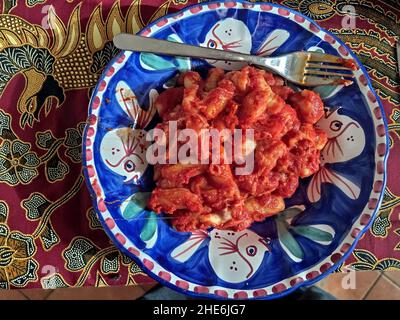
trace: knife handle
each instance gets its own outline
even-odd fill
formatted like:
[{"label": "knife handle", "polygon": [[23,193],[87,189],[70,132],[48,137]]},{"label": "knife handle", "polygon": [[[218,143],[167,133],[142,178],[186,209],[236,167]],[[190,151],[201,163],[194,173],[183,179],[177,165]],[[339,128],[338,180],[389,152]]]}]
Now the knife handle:
[{"label": "knife handle", "polygon": [[115,36],[113,42],[116,47],[123,50],[152,53],[156,54],[187,57],[204,59],[219,60],[237,61],[241,62],[254,63],[257,57],[248,54],[244,54],[236,52],[220,50],[190,45],[164,40],[157,39],[122,33]]}]

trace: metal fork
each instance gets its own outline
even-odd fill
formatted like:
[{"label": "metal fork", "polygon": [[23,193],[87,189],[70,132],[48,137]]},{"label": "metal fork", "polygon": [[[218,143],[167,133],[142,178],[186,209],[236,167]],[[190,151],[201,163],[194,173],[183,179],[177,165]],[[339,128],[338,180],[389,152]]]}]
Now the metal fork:
[{"label": "metal fork", "polygon": [[116,47],[123,50],[151,53],[165,55],[187,57],[205,59],[219,60],[243,62],[269,70],[281,76],[291,82],[305,86],[338,85],[349,85],[353,82],[349,79],[354,78],[353,68],[346,59],[332,55],[313,52],[300,51],[287,54],[276,57],[264,57],[246,54],[230,51],[226,51],[202,47],[134,35],[128,34],[119,34],[114,37],[113,42]]}]

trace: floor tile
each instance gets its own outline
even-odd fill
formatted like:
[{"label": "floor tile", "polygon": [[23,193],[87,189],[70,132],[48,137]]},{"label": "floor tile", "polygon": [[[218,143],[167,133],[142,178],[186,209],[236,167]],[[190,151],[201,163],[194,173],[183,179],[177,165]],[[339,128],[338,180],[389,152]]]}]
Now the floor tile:
[{"label": "floor tile", "polygon": [[53,290],[35,289],[22,289],[21,292],[24,295],[30,300],[46,300],[48,296],[52,293]]},{"label": "floor tile", "polygon": [[385,277],[381,277],[378,281],[373,287],[370,291],[365,298],[367,300],[400,300],[400,288],[395,284],[393,282],[389,280]]},{"label": "floor tile", "polygon": [[72,288],[55,289],[53,293],[48,297],[48,300],[134,300],[142,296],[146,292],[139,286],[124,286],[122,287],[104,287],[98,288],[94,287]]},{"label": "floor tile", "polygon": [[13,289],[11,290],[0,290],[0,300],[27,300],[27,298],[19,291],[21,290]]},{"label": "floor tile", "polygon": [[392,271],[385,271],[383,272],[384,276],[388,278],[398,285],[399,287],[400,285],[400,270],[394,270]]},{"label": "floor tile", "polygon": [[155,283],[151,283],[143,284],[140,285],[145,292],[147,292],[157,286],[158,284],[156,281]]},{"label": "floor tile", "polygon": [[351,275],[348,273],[334,273],[318,283],[317,285],[324,290],[328,292],[340,300],[360,300],[364,298],[368,291],[381,275],[380,271],[359,271],[350,273],[356,278],[351,278]]}]

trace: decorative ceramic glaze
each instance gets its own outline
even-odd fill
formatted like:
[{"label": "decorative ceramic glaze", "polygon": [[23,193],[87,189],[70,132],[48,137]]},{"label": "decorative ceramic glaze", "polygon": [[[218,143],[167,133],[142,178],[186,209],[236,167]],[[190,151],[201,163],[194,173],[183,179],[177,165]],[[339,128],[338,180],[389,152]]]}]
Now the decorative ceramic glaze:
[{"label": "decorative ceramic glaze", "polygon": [[235,70],[240,64],[223,61],[209,61],[172,57],[163,57],[145,53],[121,52],[107,67],[94,91],[89,110],[88,124],[85,130],[83,151],[86,180],[94,200],[94,206],[109,236],[122,251],[135,259],[142,268],[157,280],[166,285],[189,294],[215,298],[274,298],[290,292],[302,285],[309,285],[331,272],[343,261],[369,226],[378,209],[385,184],[385,169],[387,153],[387,133],[381,105],[373,90],[366,71],[347,47],[338,39],[301,14],[277,5],[236,1],[204,3],[189,7],[180,12],[160,19],[142,31],[141,35],[179,42],[262,55],[276,55],[299,50],[319,51],[355,59],[358,67],[354,84],[348,87],[323,87],[316,89],[321,95],[327,109],[318,125],[328,133],[329,140],[322,154],[322,169],[311,178],[303,180],[294,196],[286,201],[287,209],[280,215],[252,225],[250,229],[239,232],[215,230],[181,233],[171,228],[166,217],[144,209],[154,186],[152,166],[146,162],[145,153],[147,147],[146,134],[159,120],[153,104],[158,93],[174,85],[174,77],[180,71],[194,69],[204,74],[212,65]]}]

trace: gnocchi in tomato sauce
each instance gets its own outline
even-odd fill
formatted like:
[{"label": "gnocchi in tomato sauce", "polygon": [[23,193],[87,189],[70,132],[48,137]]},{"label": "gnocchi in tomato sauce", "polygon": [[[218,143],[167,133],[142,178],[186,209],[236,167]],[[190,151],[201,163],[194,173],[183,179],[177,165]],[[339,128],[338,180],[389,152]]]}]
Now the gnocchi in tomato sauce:
[{"label": "gnocchi in tomato sauce", "polygon": [[172,216],[171,224],[179,231],[190,231],[212,227],[239,231],[248,227],[255,221],[261,221],[280,212],[285,208],[284,199],[293,196],[299,184],[299,179],[308,177],[319,171],[320,161],[320,152],[327,142],[327,134],[313,125],[322,117],[324,110],[323,102],[317,93],[309,90],[295,92],[284,84],[282,79],[266,71],[247,66],[238,71],[225,72],[218,68],[211,68],[206,79],[202,79],[198,72],[190,71],[180,74],[176,87],[168,89],[159,95],[155,104],[162,121],[157,127],[162,129],[168,134],[168,121],[177,121],[178,131],[188,128],[198,131],[205,129],[229,130],[240,129],[254,129],[254,169],[249,175],[235,175],[235,163],[205,164],[156,164],[153,169],[156,186],[151,195],[148,207],[158,213],[163,212]]}]

